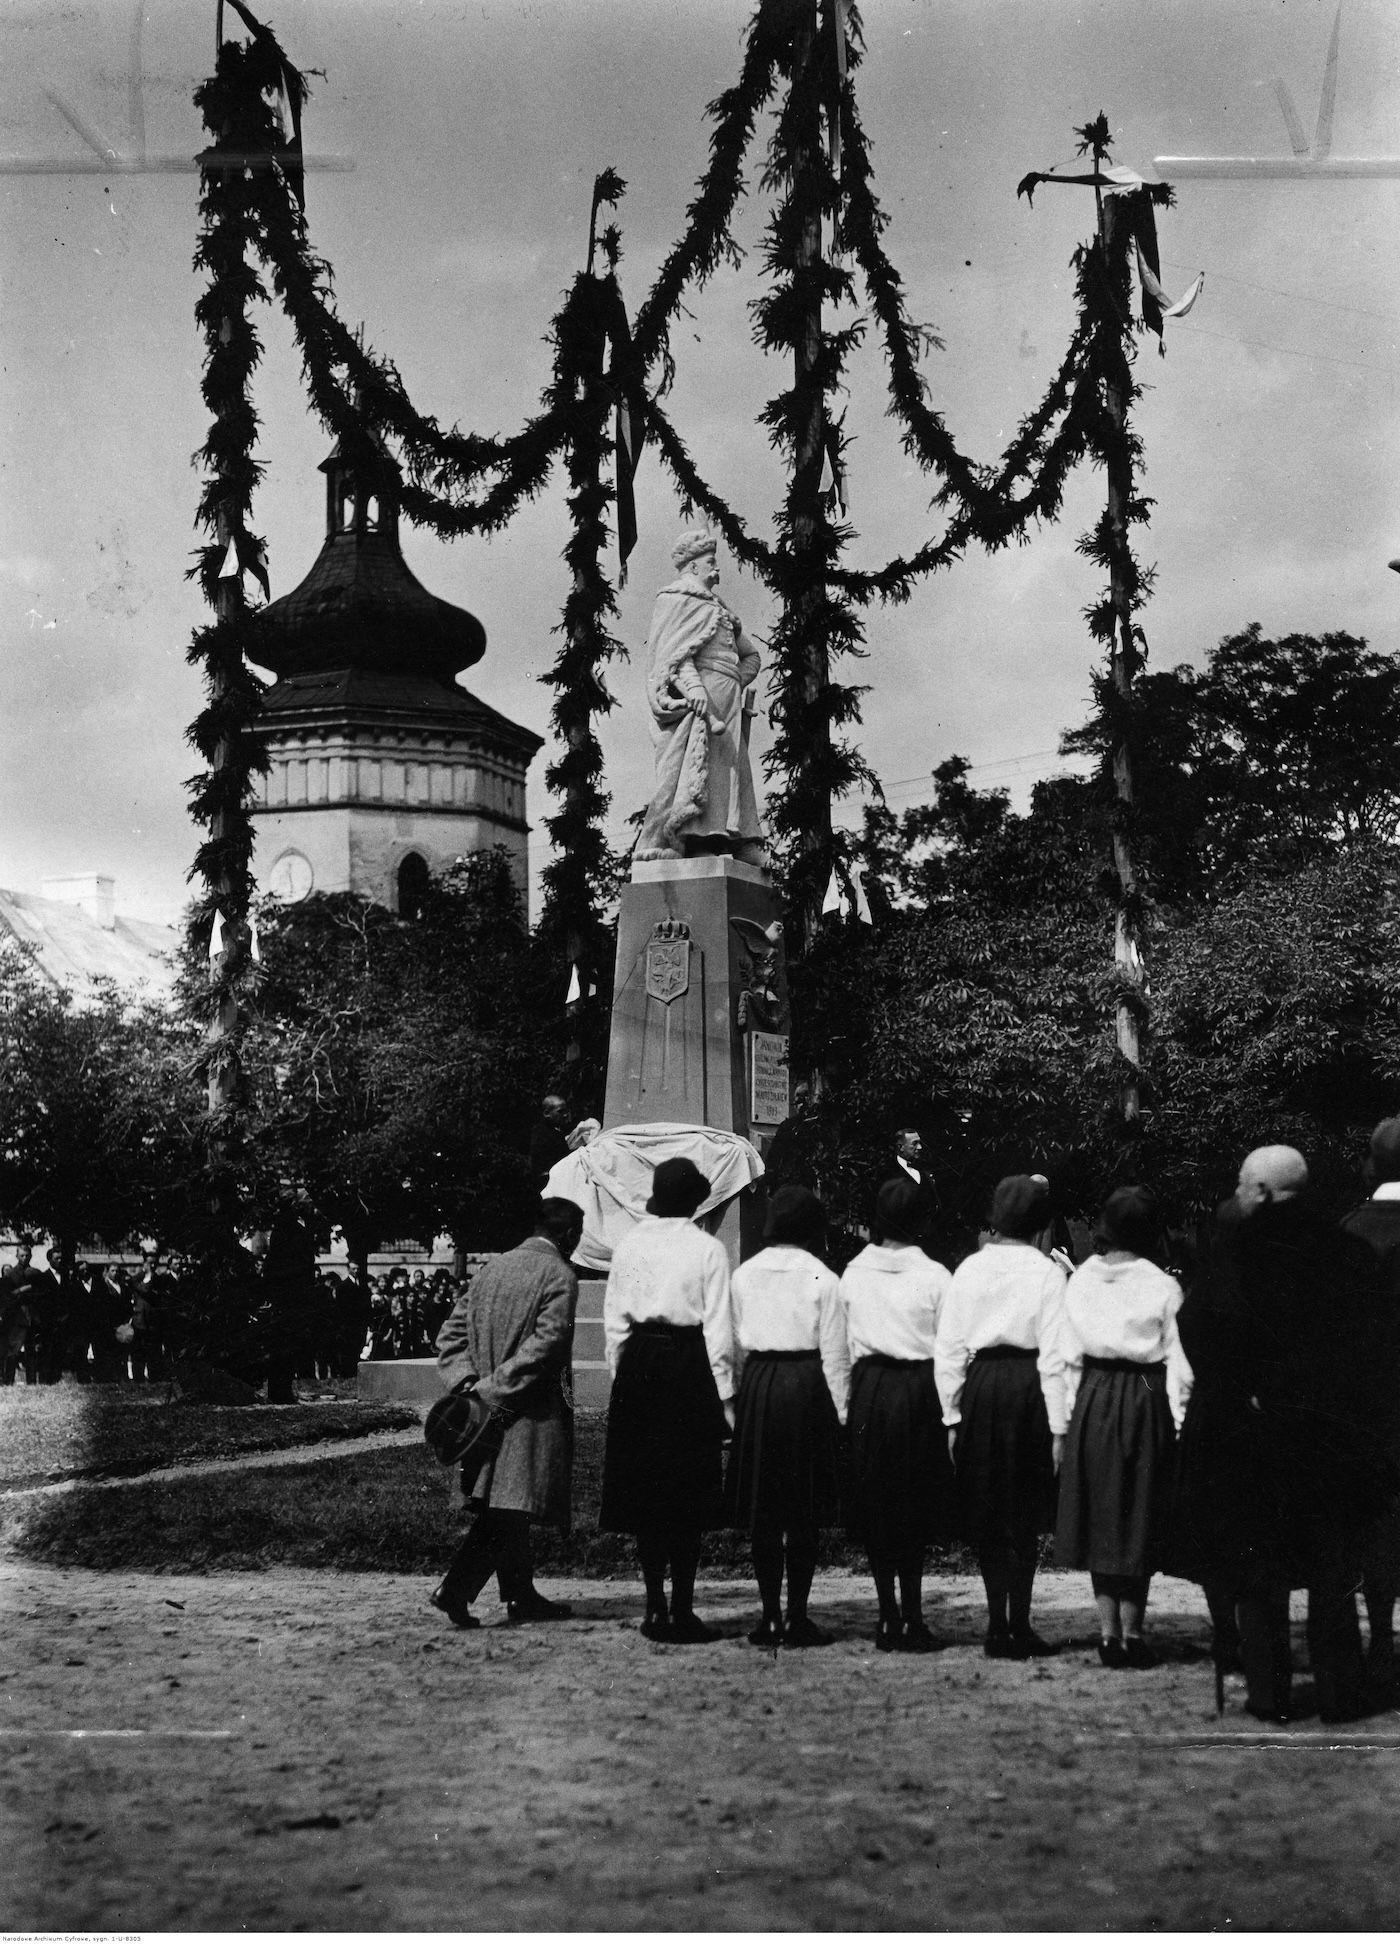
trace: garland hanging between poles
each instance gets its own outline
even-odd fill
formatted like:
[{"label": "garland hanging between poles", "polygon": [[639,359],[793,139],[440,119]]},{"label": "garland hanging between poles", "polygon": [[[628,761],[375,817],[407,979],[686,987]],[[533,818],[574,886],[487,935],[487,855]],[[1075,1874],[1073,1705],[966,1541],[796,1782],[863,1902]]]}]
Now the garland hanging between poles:
[{"label": "garland hanging between poles", "polygon": [[[1084,315],[1058,372],[994,468],[967,459],[930,403],[918,362],[934,336],[908,319],[901,279],[880,241],[887,222],[873,191],[868,146],[854,98],[862,47],[858,10],[844,0],[762,0],[748,30],[739,82],[712,104],[711,158],[678,240],[640,309],[625,368],[616,356],[605,381],[628,400],[627,486],[642,434],[650,437],[688,509],[697,506],[779,599],[769,803],[780,853],[802,880],[795,888],[809,913],[828,879],[834,844],[828,816],[831,796],[874,778],[837,732],[858,719],[860,689],[831,680],[832,661],[862,650],[858,609],[873,599],[904,601],[918,581],[975,543],[997,549],[1058,512],[1070,468],[1100,453]],[[443,536],[496,531],[545,485],[557,458],[569,454],[576,535],[569,552],[599,560],[607,500],[584,488],[574,441],[580,432],[579,401],[562,374],[578,370],[590,323],[572,295],[555,321],[556,366],[537,413],[515,436],[499,440],[444,427],[415,409],[393,364],[361,345],[335,312],[330,267],[310,252],[297,175],[299,152],[268,97],[301,100],[305,84],[272,35],[239,4],[253,44],[220,49],[218,77],[197,96],[209,122],[237,120],[244,154],[266,153],[276,166],[244,173],[236,212],[211,199],[205,228],[237,222],[240,249],[254,253],[294,327],[312,405],[353,461],[389,457],[402,474],[400,501],[407,518]],[[760,342],[797,360],[795,384],[770,402],[761,419],[790,460],[790,486],[772,543],[756,535],[697,469],[662,405],[675,373],[669,333],[687,292],[742,255],[731,231],[758,120],[784,85],[762,183],[780,197],[764,237],[770,288],[753,306]],[[942,531],[914,553],[865,570],[844,563],[853,529],[833,516],[844,473],[845,434],[830,408],[846,362],[868,327],[859,315],[838,331],[823,328],[822,306],[856,305],[853,270],[821,249],[823,221],[857,273],[888,364],[890,408],[908,452],[939,481],[932,505],[948,514]],[[549,678],[557,686],[556,725],[568,746],[550,781],[564,796],[562,840],[588,857],[562,877],[596,887],[605,863],[592,717],[608,705],[598,668],[617,648],[606,628],[614,597],[600,566],[571,591],[563,651]],[[264,288],[236,254],[207,236],[200,259],[210,271],[209,314],[225,313],[224,276],[245,282],[244,304]],[[223,426],[251,488],[253,421]],[[262,552],[248,532],[245,503],[233,530],[238,563],[255,571]]]}]

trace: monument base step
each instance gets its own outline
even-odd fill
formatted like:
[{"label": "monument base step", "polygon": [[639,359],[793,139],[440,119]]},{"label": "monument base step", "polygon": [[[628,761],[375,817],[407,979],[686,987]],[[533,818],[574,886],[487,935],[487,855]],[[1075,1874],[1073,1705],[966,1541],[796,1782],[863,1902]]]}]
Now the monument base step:
[{"label": "monument base step", "polygon": [[[443,1395],[444,1387],[435,1359],[407,1359],[390,1361],[365,1361],[358,1366],[357,1391],[360,1397],[380,1402],[393,1401],[428,1406]],[[576,1409],[589,1411],[607,1411],[611,1381],[605,1361],[575,1361],[573,1368],[573,1385]]]}]

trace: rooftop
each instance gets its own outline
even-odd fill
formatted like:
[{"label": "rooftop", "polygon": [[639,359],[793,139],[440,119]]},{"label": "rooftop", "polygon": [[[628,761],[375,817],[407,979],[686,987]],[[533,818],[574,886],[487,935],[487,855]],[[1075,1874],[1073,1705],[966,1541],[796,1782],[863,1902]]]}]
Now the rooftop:
[{"label": "rooftop", "polygon": [[[133,997],[167,1001],[174,992],[179,937],[175,927],[121,917],[111,909],[111,879],[66,880],[63,894],[55,898],[0,888],[0,943],[9,936],[32,948],[35,968],[51,985],[72,991],[78,1004],[93,1004],[103,982],[110,982]],[[96,884],[98,894],[74,901],[76,891]]]}]

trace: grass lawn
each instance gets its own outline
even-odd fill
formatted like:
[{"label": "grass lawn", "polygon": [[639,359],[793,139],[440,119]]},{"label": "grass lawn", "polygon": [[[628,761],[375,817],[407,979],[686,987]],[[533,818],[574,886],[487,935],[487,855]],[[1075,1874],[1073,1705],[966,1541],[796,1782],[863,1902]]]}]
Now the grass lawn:
[{"label": "grass lawn", "polygon": [[[319,1567],[351,1572],[425,1573],[443,1569],[464,1528],[454,1475],[440,1466],[425,1447],[405,1446],[295,1465],[64,1493],[0,1503],[0,1545],[11,1555],[54,1565],[173,1573]],[[541,1576],[635,1577],[636,1555],[631,1537],[597,1530],[606,1417],[582,1412],[577,1418],[573,1531],[536,1527],[533,1548]],[[701,1571],[719,1577],[748,1577],[752,1570],[746,1534],[721,1531],[706,1536]],[[835,1529],[822,1536],[820,1565],[865,1570],[864,1552]],[[968,1571],[972,1560],[960,1548],[931,1556],[930,1571]],[[344,1421],[340,1408],[316,1408],[319,1420]],[[252,1408],[209,1416],[250,1417]]]},{"label": "grass lawn", "polygon": [[419,1414],[409,1406],[357,1401],[349,1384],[335,1387],[348,1395],[290,1406],[251,1405],[227,1408],[181,1398],[168,1401],[165,1386],[95,1386],[65,1382],[55,1386],[0,1386],[0,1489],[13,1489],[72,1478],[126,1476],[169,1464],[281,1449],[415,1425]]}]

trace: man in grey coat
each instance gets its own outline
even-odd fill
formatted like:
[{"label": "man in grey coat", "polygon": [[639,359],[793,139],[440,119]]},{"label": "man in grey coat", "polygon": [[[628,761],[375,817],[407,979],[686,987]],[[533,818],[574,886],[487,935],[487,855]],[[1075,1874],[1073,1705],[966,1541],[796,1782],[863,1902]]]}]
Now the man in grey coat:
[{"label": "man in grey coat", "polygon": [[500,1453],[479,1472],[471,1496],[477,1514],[444,1579],[429,1598],[458,1627],[479,1626],[469,1607],[494,1570],[510,1623],[568,1618],[569,1607],[545,1599],[533,1585],[530,1521],[570,1527],[573,1424],[569,1382],[578,1281],[569,1261],[580,1240],[584,1216],[576,1204],[561,1198],[546,1198],[533,1234],[515,1249],[485,1263],[437,1337],[438,1363],[450,1390],[474,1389],[482,1404],[510,1415]]}]

